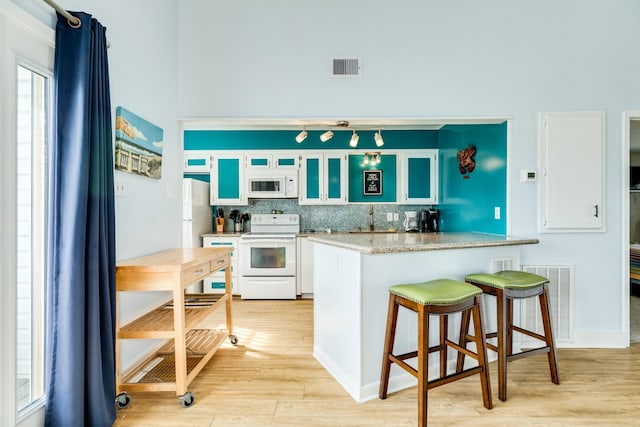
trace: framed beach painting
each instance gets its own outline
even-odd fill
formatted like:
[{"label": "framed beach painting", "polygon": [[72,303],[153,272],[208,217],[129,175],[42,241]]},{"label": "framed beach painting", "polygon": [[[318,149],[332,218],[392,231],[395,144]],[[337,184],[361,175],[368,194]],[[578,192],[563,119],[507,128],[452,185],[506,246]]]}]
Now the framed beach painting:
[{"label": "framed beach painting", "polygon": [[116,110],[115,166],[116,169],[156,179],[161,179],[162,159],[163,129],[147,121],[124,108],[119,106]]}]

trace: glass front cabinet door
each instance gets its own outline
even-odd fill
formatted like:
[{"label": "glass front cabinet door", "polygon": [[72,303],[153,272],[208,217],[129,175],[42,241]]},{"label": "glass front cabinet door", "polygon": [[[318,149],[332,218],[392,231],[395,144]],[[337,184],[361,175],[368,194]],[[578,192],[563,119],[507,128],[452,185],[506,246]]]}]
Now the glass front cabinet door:
[{"label": "glass front cabinet door", "polygon": [[401,183],[400,202],[406,204],[438,204],[438,150],[420,150],[401,153],[401,160],[402,158],[401,171],[402,176]]},{"label": "glass front cabinet door", "polygon": [[223,204],[230,205],[248,205],[245,189],[243,188],[244,182],[244,155],[215,155],[213,158],[211,174],[211,205],[218,205]]},{"label": "glass front cabinet door", "polygon": [[299,186],[300,190],[299,203],[303,205],[334,204],[347,204],[347,156],[344,154],[309,154],[301,156],[300,163]]}]

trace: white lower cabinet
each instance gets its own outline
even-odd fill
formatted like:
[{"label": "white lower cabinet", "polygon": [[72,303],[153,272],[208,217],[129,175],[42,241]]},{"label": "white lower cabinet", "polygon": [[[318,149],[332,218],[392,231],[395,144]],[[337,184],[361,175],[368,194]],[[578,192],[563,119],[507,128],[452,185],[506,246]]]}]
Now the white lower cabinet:
[{"label": "white lower cabinet", "polygon": [[[218,235],[203,236],[203,247],[230,247],[234,250],[231,254],[231,276],[232,292],[235,296],[240,294],[239,282],[239,265],[238,263],[239,255],[238,251],[239,237],[218,237]],[[221,294],[225,292],[225,270],[223,269],[214,274],[203,279],[203,293],[217,293]]]},{"label": "white lower cabinet", "polygon": [[307,237],[297,237],[297,275],[298,293],[303,298],[312,298],[314,290],[313,281],[313,243],[308,240]]}]

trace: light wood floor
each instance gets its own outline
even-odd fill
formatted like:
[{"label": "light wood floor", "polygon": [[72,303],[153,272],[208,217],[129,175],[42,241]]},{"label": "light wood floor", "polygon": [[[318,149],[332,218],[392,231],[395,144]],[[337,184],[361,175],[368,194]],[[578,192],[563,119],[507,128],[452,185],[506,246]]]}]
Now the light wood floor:
[{"label": "light wood floor", "polygon": [[[417,424],[417,393],[415,387],[390,395],[385,402],[377,399],[358,405],[312,356],[313,342],[313,304],[311,300],[289,301],[238,301],[234,303],[235,334],[240,338],[237,346],[225,343],[190,387],[197,400],[191,408],[183,408],[173,392],[133,393],[129,407],[118,411],[115,426],[413,426]],[[640,343],[626,349],[560,349],[558,353],[561,385],[550,383],[546,356],[541,355],[515,361],[509,364],[509,401],[501,402],[497,397],[497,367],[492,362],[491,371],[494,408],[488,411],[483,407],[478,375],[429,391],[428,421],[431,426],[605,426],[640,425]],[[206,322],[212,328],[224,320],[216,314]],[[381,355],[370,355],[377,360]]]}]

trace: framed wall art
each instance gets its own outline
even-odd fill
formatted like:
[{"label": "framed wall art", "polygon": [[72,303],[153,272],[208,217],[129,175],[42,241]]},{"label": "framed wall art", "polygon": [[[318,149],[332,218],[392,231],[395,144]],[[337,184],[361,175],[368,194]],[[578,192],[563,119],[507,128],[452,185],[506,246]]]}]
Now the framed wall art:
[{"label": "framed wall art", "polygon": [[119,106],[116,110],[115,169],[157,179],[161,179],[162,161],[163,129],[147,121],[124,108]]}]

